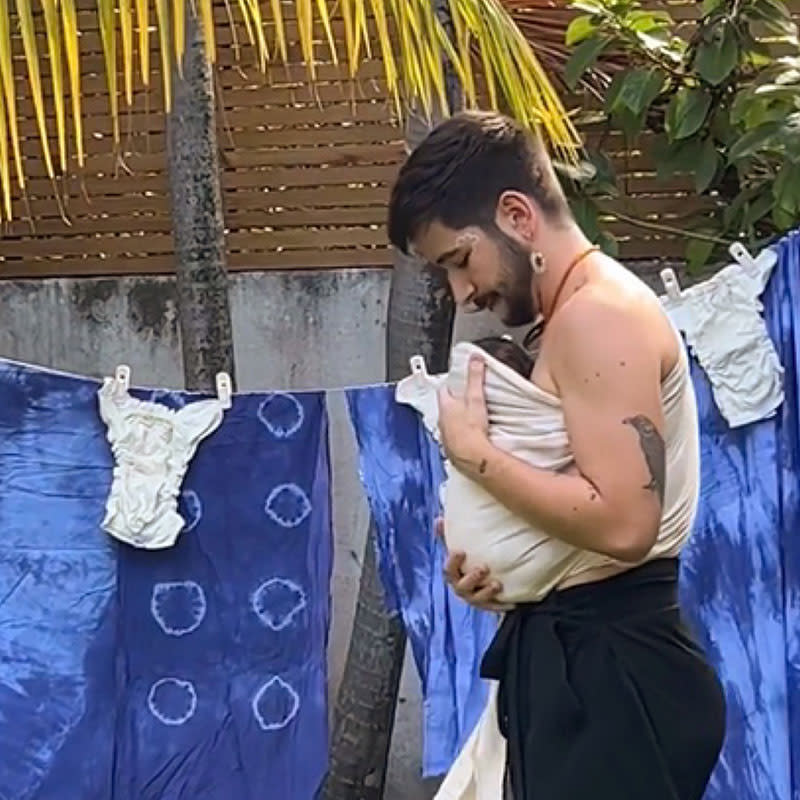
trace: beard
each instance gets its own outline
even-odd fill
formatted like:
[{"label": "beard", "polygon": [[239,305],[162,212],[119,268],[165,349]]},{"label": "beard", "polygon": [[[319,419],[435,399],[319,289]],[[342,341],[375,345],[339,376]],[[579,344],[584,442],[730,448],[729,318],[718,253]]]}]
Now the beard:
[{"label": "beard", "polygon": [[532,275],[530,254],[522,245],[499,229],[494,229],[491,234],[498,246],[501,276],[497,287],[493,293],[495,301],[492,305],[492,309],[506,326],[515,327],[530,324],[537,320],[539,313],[532,289]]}]

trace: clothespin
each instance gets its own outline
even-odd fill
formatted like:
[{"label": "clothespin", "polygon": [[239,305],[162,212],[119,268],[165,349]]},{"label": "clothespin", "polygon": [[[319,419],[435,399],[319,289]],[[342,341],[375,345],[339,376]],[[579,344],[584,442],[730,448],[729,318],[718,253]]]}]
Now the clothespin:
[{"label": "clothespin", "polygon": [[232,405],[232,382],[230,376],[227,372],[219,372],[216,376],[216,381],[217,395],[224,409],[230,409]]},{"label": "clothespin", "polygon": [[680,299],[682,293],[678,279],[673,269],[671,268],[665,268],[660,272],[660,276],[668,297],[671,300],[676,300]]},{"label": "clothespin", "polygon": [[746,270],[754,272],[757,266],[756,261],[751,255],[745,246],[740,242],[734,242],[729,247],[729,252],[735,261]]},{"label": "clothespin", "polygon": [[428,378],[428,373],[424,356],[420,355],[415,355],[410,358],[410,365],[412,373],[416,378],[418,383],[424,385]]},{"label": "clothespin", "polygon": [[117,365],[115,372],[115,379],[114,394],[118,396],[127,394],[130,386],[131,370],[129,366],[124,364]]}]

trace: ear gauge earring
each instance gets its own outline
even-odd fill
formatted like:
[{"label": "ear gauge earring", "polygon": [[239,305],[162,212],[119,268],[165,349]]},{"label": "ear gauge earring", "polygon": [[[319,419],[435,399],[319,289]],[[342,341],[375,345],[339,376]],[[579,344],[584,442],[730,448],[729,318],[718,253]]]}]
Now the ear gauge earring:
[{"label": "ear gauge earring", "polygon": [[543,274],[545,272],[546,268],[544,256],[539,252],[533,252],[530,256],[530,260],[531,268],[534,274],[539,275]]}]

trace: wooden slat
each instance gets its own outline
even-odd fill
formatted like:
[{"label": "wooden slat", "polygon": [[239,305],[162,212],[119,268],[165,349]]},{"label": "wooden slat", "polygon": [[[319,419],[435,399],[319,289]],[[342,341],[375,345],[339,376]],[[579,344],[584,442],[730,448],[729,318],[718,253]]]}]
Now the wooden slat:
[{"label": "wooden slat", "polygon": [[[0,279],[39,278],[62,277],[66,275],[81,277],[124,275],[169,274],[174,273],[174,257],[167,255],[135,259],[64,258],[60,260],[16,261],[0,263]],[[338,268],[385,268],[392,263],[392,252],[387,248],[376,248],[369,250],[346,249],[330,250],[319,250],[315,249],[275,252],[232,254],[228,259],[228,269],[233,272],[256,270],[292,270]]]}]

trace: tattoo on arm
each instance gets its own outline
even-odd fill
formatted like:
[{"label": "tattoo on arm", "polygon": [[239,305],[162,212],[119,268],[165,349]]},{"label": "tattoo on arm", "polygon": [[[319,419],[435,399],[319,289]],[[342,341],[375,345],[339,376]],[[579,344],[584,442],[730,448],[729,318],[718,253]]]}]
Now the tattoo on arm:
[{"label": "tattoo on arm", "polygon": [[631,426],[638,434],[641,448],[652,480],[643,488],[656,492],[660,502],[663,506],[665,488],[666,470],[665,445],[664,440],[651,420],[642,414],[623,419],[623,423]]}]

